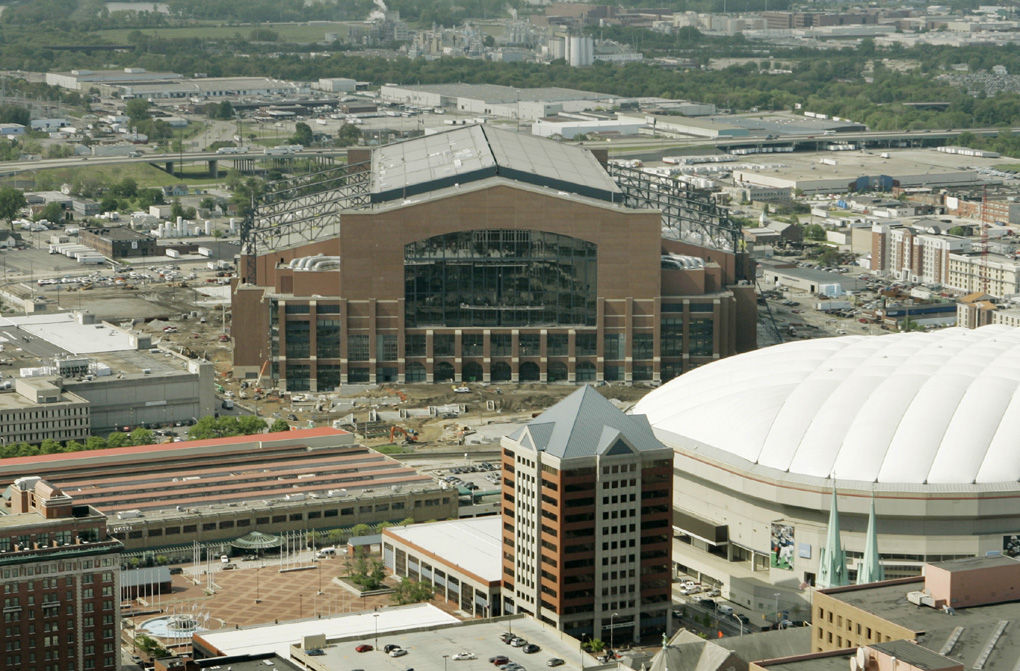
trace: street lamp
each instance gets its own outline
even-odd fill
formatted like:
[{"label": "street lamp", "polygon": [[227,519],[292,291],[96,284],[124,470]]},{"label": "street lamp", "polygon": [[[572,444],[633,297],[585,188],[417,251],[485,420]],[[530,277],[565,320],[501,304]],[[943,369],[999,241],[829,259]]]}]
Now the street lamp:
[{"label": "street lamp", "polygon": [[777,592],[773,594],[775,601],[775,622],[778,624],[780,621],[779,605],[779,601],[780,593]]},{"label": "street lamp", "polygon": [[447,663],[449,655],[445,654],[442,656],[444,660],[444,671],[447,671]]},{"label": "street lamp", "polygon": [[375,613],[373,614],[375,629],[374,640],[375,644],[375,648],[378,648],[378,620],[379,614]]},{"label": "street lamp", "polygon": [[617,612],[613,612],[610,617],[610,650],[615,658],[616,657],[615,652],[614,637],[615,631],[614,618],[620,614]]},{"label": "street lamp", "polygon": [[743,620],[742,620],[738,617],[736,613],[730,613],[731,616],[735,618],[738,622],[740,628],[739,630],[739,634],[741,638],[743,634]]}]

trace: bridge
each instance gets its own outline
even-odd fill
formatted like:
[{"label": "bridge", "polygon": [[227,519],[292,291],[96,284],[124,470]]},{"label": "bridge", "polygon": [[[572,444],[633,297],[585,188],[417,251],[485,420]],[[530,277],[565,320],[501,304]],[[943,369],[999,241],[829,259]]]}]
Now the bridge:
[{"label": "bridge", "polygon": [[96,165],[115,165],[139,163],[147,163],[172,174],[183,164],[194,163],[207,163],[210,176],[216,176],[220,162],[230,162],[238,172],[249,174],[254,172],[259,164],[270,167],[285,167],[297,159],[308,159],[317,169],[331,167],[341,158],[344,163],[347,153],[347,148],[329,148],[325,149],[309,149],[283,154],[268,154],[261,150],[239,153],[193,152],[129,155],[78,157],[24,161],[13,161],[0,163],[0,176],[11,176],[26,172],[59,168],[86,167]]}]

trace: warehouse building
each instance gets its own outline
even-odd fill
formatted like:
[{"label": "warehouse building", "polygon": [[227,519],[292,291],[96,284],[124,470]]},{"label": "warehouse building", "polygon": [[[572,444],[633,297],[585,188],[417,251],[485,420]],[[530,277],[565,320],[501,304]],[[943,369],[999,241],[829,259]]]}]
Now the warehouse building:
[{"label": "warehouse building", "polygon": [[351,434],[327,427],[279,433],[12,458],[0,463],[0,483],[40,472],[80,500],[117,519],[111,531],[130,550],[232,540],[255,530],[270,532],[341,528],[357,524],[456,517],[458,503],[456,493],[442,488],[433,479],[354,442]]},{"label": "warehouse building", "polygon": [[[853,583],[865,568],[871,505],[875,505],[879,562],[888,578],[917,576],[925,563],[991,553],[1018,554],[1020,473],[1015,446],[1020,398],[1020,330],[1002,324],[973,329],[950,328],[928,333],[902,333],[879,337],[851,336],[794,342],[736,356],[692,371],[647,394],[631,412],[647,416],[659,440],[674,449],[673,560],[676,569],[720,587],[725,597],[754,610],[789,609],[792,619],[805,619],[811,585],[822,585],[830,529],[839,528],[846,559],[845,579]],[[838,524],[832,525],[832,513],[838,509]]]},{"label": "warehouse building", "polygon": [[[363,174],[356,205],[272,202],[261,244],[252,233],[241,260],[241,279],[233,284],[232,313],[247,316],[249,328],[237,331],[234,347],[234,375],[256,377],[268,361],[267,376],[287,391],[327,391],[346,383],[471,381],[498,382],[657,382],[713,360],[755,347],[756,309],[750,258],[741,252],[696,244],[667,226],[665,210],[651,209],[652,201],[667,196],[648,184],[640,201],[642,172],[615,179],[589,150],[482,126],[471,126],[383,147],[372,152]],[[688,230],[708,238],[725,225]],[[698,201],[707,222],[715,205]],[[308,224],[291,223],[304,216]]]},{"label": "warehouse building", "polygon": [[482,114],[499,118],[532,121],[561,112],[579,112],[597,109],[609,109],[620,103],[620,99],[608,94],[556,87],[532,88],[521,88],[489,84],[443,84],[404,86],[387,84],[380,87],[380,99],[384,101],[427,108],[443,108],[467,114]]}]

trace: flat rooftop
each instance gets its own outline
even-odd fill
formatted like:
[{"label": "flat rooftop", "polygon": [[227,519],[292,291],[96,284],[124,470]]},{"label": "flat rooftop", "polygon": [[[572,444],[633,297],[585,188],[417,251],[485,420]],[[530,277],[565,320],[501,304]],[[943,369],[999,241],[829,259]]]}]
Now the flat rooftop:
[{"label": "flat rooftop", "polygon": [[560,102],[576,100],[611,100],[620,97],[613,95],[595,92],[558,87],[521,88],[490,84],[460,84],[411,85],[396,87],[438,94],[445,97],[457,97],[477,99],[493,104],[508,104],[518,102]]},{"label": "flat rooftop", "polygon": [[964,664],[965,668],[972,668],[988,644],[1000,621],[1009,623],[1004,634],[995,641],[992,651],[983,667],[985,671],[1015,671],[1015,665],[1020,656],[1020,638],[1015,632],[1020,623],[1020,601],[956,609],[953,615],[928,607],[911,604],[906,597],[908,592],[923,589],[923,580],[879,583],[874,586],[865,586],[829,591],[828,596],[916,632],[922,632],[917,641],[931,651],[940,652],[957,629],[961,629],[959,637],[947,655]]},{"label": "flat rooftop", "polygon": [[[867,149],[869,150],[778,153],[741,156],[739,162],[726,165],[736,170],[749,165],[763,166],[762,174],[777,174],[790,179],[816,179],[853,178],[863,175],[877,175],[886,174],[894,177],[906,175],[935,175],[965,171],[978,168],[985,169],[1015,162],[1015,159],[993,159],[951,154],[926,149]],[[838,134],[823,139],[836,143],[844,141]],[[835,160],[836,165],[822,164],[821,159]],[[889,159],[882,158],[881,153],[888,153]]]},{"label": "flat rooftop", "polygon": [[10,342],[12,336],[17,336],[19,330],[47,342],[66,353],[75,354],[92,354],[136,349],[129,334],[102,324],[80,324],[73,313],[67,312],[20,316],[0,316],[0,342]]},{"label": "flat rooftop", "polygon": [[961,572],[984,569],[1003,566],[1017,566],[1018,560],[1005,556],[992,556],[990,557],[974,557],[937,562],[930,563],[932,567],[951,572]]},{"label": "flat rooftop", "polygon": [[[371,639],[377,630],[383,638],[395,632],[418,627],[432,627],[459,623],[456,618],[430,604],[418,604],[409,606],[385,608],[377,612],[365,612],[328,618],[302,620],[284,623],[231,630],[206,632],[195,635],[202,645],[227,655],[268,653],[273,652],[286,659],[290,659],[290,646],[301,642],[304,636],[323,634],[329,639]],[[402,671],[410,666],[394,660]],[[374,652],[372,656],[384,657],[388,661],[392,658]],[[353,648],[356,643],[346,645],[355,656]],[[370,659],[358,657],[359,664]],[[334,668],[352,668],[349,664]],[[361,666],[367,671],[371,667]]]},{"label": "flat rooftop", "polygon": [[[493,667],[487,660],[494,655],[503,655],[533,671],[546,667],[547,660],[554,657],[564,660],[563,671],[580,671],[582,658],[578,641],[529,617],[516,617],[509,620],[487,621],[471,621],[443,626],[429,626],[424,623],[411,624],[405,628],[415,630],[402,633],[399,628],[383,636],[381,616],[378,647],[394,643],[409,651],[407,655],[393,659],[378,650],[365,653],[357,653],[354,648],[361,643],[375,644],[371,625],[360,633],[345,635],[343,639],[324,648],[325,656],[310,658],[328,669],[361,669],[365,671],[404,671],[410,667],[420,671],[490,671]],[[539,652],[527,654],[502,642],[498,636],[508,630],[541,648]],[[477,657],[473,660],[453,660],[452,656],[460,652],[471,652]],[[583,654],[584,668],[599,664],[593,657]]]},{"label": "flat rooftop", "polygon": [[401,527],[388,527],[383,536],[395,536],[402,541],[438,558],[446,565],[477,577],[481,581],[491,583],[500,581],[502,577],[501,551],[502,545],[502,521],[500,516],[483,517],[418,524]]}]

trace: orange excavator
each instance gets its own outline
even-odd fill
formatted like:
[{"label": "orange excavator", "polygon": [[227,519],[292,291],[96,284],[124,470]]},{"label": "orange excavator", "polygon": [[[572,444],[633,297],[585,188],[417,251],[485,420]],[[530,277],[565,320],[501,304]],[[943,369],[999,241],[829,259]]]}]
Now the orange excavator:
[{"label": "orange excavator", "polygon": [[406,442],[409,443],[416,443],[418,440],[418,432],[413,429],[407,429],[401,426],[393,425],[390,430],[389,437],[391,444],[398,433],[403,435]]}]

